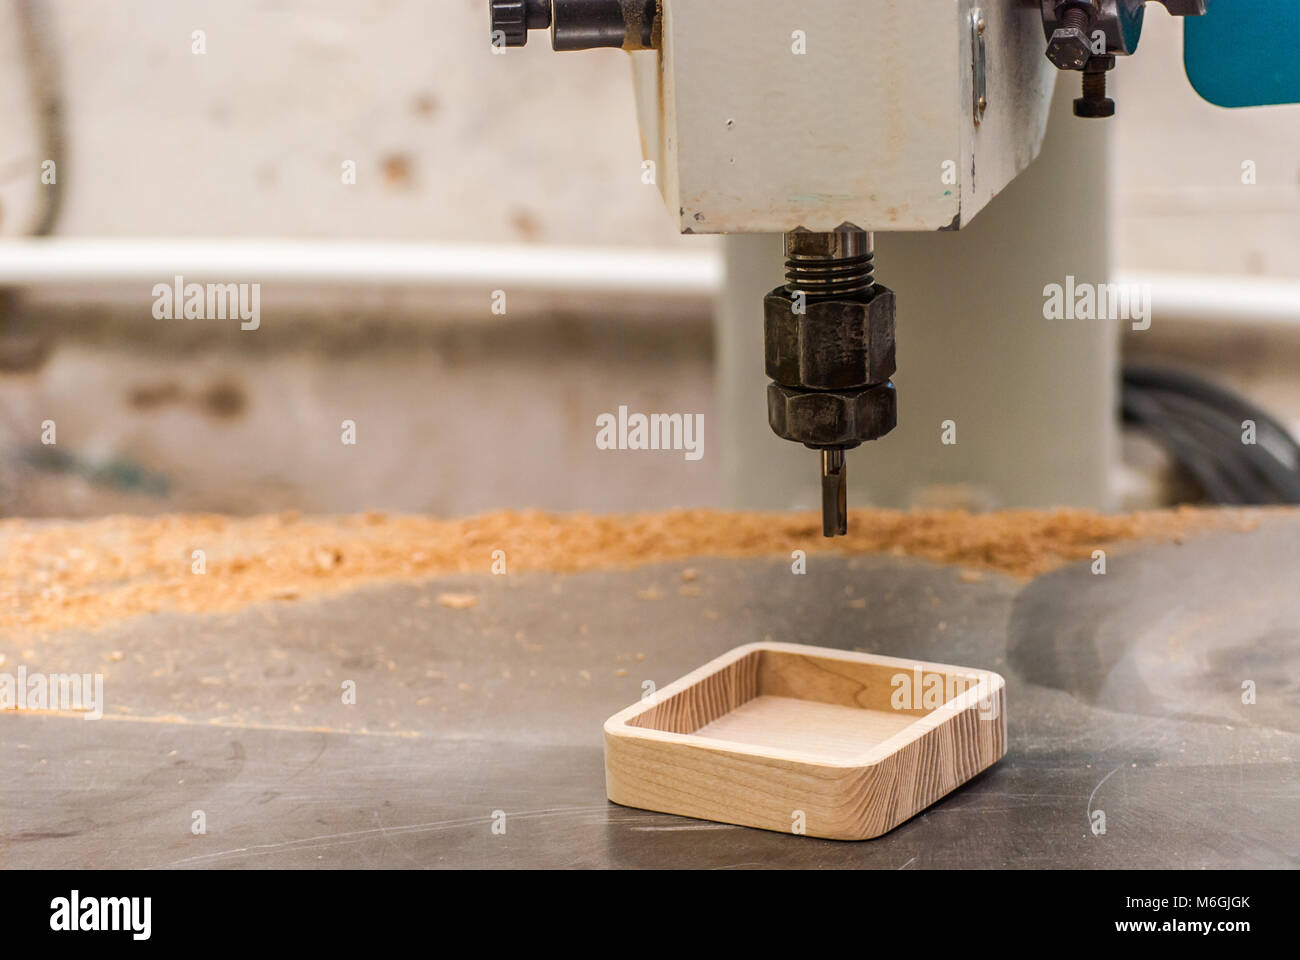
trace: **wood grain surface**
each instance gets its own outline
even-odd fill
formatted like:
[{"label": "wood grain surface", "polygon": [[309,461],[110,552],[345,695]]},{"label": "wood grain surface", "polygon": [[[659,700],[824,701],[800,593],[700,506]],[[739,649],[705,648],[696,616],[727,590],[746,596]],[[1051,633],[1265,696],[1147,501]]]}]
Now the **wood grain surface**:
[{"label": "wood grain surface", "polygon": [[861,840],[884,834],[999,760],[1006,752],[1005,683],[999,675],[986,671],[795,644],[761,643],[736,648],[607,720],[605,730],[607,794],[615,803],[657,811],[832,839]]}]

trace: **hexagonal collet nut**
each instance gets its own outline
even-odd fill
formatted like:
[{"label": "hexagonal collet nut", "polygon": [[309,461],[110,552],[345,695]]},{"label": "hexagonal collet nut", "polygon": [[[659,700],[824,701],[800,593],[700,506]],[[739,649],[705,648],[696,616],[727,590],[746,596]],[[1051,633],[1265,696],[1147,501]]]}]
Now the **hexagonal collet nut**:
[{"label": "hexagonal collet nut", "polygon": [[806,302],[802,315],[793,311],[794,304],[784,287],[767,294],[764,304],[765,368],[770,378],[785,386],[818,390],[843,390],[886,382],[895,372],[895,298],[892,291],[877,284],[871,301],[835,300]]},{"label": "hexagonal collet nut", "polygon": [[843,391],[802,391],[773,383],[768,385],[768,403],[769,423],[776,436],[815,448],[832,447],[855,447],[861,443],[879,438],[893,429],[897,422],[896,393],[893,384],[888,382],[863,389]]},{"label": "hexagonal collet nut", "polygon": [[1054,30],[1047,47],[1047,57],[1057,68],[1065,70],[1082,70],[1092,54],[1091,43],[1086,33],[1076,27],[1067,27]]}]

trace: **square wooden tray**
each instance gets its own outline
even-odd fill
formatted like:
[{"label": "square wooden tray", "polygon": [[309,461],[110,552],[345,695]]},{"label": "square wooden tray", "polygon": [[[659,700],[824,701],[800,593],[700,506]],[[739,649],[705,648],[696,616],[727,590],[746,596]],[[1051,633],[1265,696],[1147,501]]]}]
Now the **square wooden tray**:
[{"label": "square wooden tray", "polygon": [[986,671],[797,644],[759,643],[736,648],[611,717],[604,726],[607,794],[612,802],[654,811],[832,839],[861,840],[884,834],[999,760],[1006,753],[1005,682],[1000,675]]}]

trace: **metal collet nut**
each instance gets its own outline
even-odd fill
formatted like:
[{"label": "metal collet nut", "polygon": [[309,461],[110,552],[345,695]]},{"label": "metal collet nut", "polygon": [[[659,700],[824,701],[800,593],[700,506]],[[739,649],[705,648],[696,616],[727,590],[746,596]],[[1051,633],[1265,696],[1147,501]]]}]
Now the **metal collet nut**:
[{"label": "metal collet nut", "polygon": [[887,382],[895,371],[895,298],[893,292],[877,284],[871,300],[808,300],[802,313],[796,313],[790,294],[782,286],[767,295],[764,302],[765,362],[767,375],[781,385],[812,390],[842,390]]},{"label": "metal collet nut", "polygon": [[862,389],[812,392],[789,388],[777,383],[769,384],[767,396],[769,423],[776,436],[815,448],[851,448],[889,433],[897,424],[896,393],[893,384],[887,382]]}]

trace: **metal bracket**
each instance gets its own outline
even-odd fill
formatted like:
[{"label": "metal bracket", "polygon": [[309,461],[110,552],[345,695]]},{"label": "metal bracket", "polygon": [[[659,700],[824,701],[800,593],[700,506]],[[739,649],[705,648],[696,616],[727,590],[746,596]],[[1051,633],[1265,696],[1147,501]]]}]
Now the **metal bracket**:
[{"label": "metal bracket", "polygon": [[979,127],[988,105],[987,96],[987,51],[985,35],[986,23],[981,9],[976,7],[971,9],[970,15],[972,47],[972,104],[974,125]]},{"label": "metal bracket", "polygon": [[1197,16],[1204,15],[1207,11],[1207,5],[1206,0],[1150,0],[1150,2],[1158,2],[1165,6],[1171,16]]},{"label": "metal bracket", "polygon": [[[1163,4],[1172,16],[1199,16],[1206,13],[1207,0],[1081,0],[1085,4],[1096,11],[1088,31],[1089,38],[1094,39],[1100,33],[1104,38],[1104,54],[1128,57],[1136,51],[1141,35],[1146,4],[1150,2]],[[1044,35],[1050,41],[1055,30],[1062,26],[1061,14],[1072,5],[1068,0],[1041,0]]]}]

